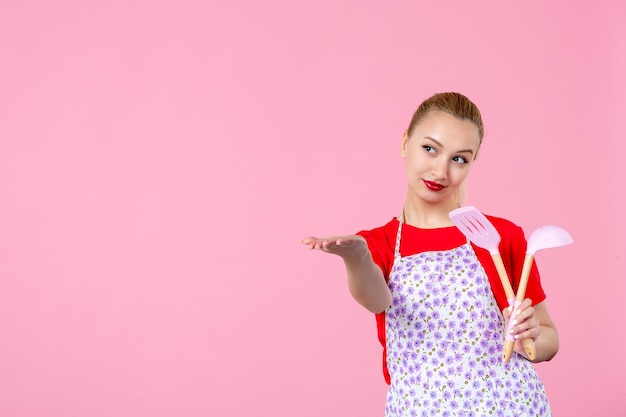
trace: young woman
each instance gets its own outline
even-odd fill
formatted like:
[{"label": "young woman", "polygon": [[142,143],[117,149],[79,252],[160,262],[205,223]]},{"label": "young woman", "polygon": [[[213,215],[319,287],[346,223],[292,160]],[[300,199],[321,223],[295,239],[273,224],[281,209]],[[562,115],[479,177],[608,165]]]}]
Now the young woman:
[{"label": "young woman", "polygon": [[[480,112],[468,98],[458,93],[441,93],[430,97],[419,106],[402,138],[400,153],[406,165],[407,193],[401,215],[381,227],[354,235],[319,238],[309,237],[302,241],[308,247],[341,256],[345,264],[350,292],[359,304],[376,314],[379,339],[383,347],[383,373],[389,386],[385,416],[550,416],[550,409],[543,385],[525,354],[521,341],[529,337],[534,341],[537,353],[536,362],[549,360],[557,353],[559,344],[556,328],[549,315],[537,268],[533,266],[526,293],[528,297],[516,312],[509,311],[506,297],[489,253],[471,244],[449,219],[449,212],[459,207],[465,181],[481,146],[484,130]],[[500,251],[515,291],[525,255],[526,242],[522,229],[505,219],[488,216],[501,235]],[[513,335],[516,340],[515,352],[508,363],[503,363],[501,354],[506,324],[511,316],[514,321]]]}]

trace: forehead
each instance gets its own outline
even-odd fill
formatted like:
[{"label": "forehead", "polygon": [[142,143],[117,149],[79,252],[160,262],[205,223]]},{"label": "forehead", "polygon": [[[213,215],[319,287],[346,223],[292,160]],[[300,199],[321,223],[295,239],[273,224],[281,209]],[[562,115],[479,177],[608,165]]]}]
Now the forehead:
[{"label": "forehead", "polygon": [[430,111],[416,125],[412,137],[427,138],[434,139],[443,144],[452,145],[477,149],[480,143],[479,129],[472,121],[461,119],[443,111]]}]

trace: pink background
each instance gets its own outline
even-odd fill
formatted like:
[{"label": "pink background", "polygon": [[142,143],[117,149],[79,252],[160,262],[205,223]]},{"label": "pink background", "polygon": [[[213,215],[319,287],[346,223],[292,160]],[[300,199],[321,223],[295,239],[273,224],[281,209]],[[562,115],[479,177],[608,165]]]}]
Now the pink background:
[{"label": "pink background", "polygon": [[434,92],[459,89],[480,106],[486,123],[486,140],[470,180],[468,203],[521,224],[528,234],[540,224],[557,223],[571,232],[576,245],[537,253],[552,315],[561,331],[561,352],[552,362],[537,365],[548,391],[555,416],[618,416],[626,411],[623,383],[626,373],[624,322],[624,161],[623,109],[626,92],[626,35],[624,2],[408,1],[223,1],[1,1],[0,10],[0,413],[2,417],[53,416],[383,416],[385,390],[373,317],[349,297],[339,259],[307,251],[298,243],[303,236],[353,232],[381,225],[397,214],[404,200],[405,181],[398,149],[402,132],[418,102]]}]

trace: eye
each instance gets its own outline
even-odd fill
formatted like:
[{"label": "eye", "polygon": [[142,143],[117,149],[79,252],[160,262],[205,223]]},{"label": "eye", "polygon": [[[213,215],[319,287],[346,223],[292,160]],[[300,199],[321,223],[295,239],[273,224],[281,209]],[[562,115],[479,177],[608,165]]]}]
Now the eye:
[{"label": "eye", "polygon": [[453,157],[453,160],[459,164],[466,164],[469,162],[468,159],[462,156],[457,156]]},{"label": "eye", "polygon": [[434,153],[435,151],[435,150],[432,146],[428,145],[424,145],[422,146],[426,151],[426,152],[430,153]]}]

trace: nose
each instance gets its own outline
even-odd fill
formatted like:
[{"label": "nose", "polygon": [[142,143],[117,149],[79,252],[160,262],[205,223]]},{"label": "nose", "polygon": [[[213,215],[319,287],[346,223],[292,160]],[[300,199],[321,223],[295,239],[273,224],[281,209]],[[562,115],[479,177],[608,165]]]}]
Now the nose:
[{"label": "nose", "polygon": [[435,179],[440,180],[444,180],[447,176],[448,162],[443,158],[437,158],[433,163],[431,167],[431,172]]}]

